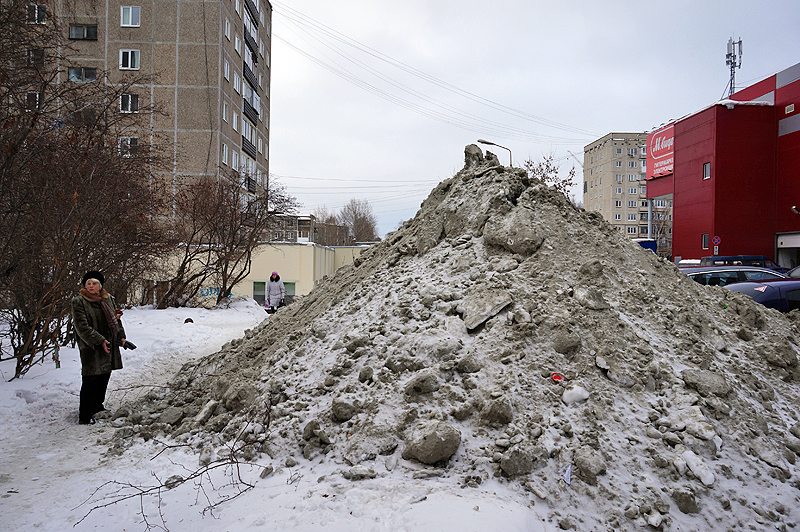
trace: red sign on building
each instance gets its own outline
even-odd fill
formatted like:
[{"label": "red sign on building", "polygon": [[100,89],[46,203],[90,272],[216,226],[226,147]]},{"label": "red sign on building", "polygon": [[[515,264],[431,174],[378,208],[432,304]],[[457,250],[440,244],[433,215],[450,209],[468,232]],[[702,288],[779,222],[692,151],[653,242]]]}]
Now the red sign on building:
[{"label": "red sign on building", "polygon": [[663,128],[648,135],[647,140],[647,178],[650,179],[667,175],[672,174],[674,170],[674,123]]}]

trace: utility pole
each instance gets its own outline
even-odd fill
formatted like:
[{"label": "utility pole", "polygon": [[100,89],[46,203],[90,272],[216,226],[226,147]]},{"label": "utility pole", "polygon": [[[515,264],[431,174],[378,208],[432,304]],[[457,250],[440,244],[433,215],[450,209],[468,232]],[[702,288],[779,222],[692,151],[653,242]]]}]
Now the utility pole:
[{"label": "utility pole", "polygon": [[[730,88],[729,97],[735,92],[735,69],[741,67],[742,45],[741,37],[738,41],[733,41],[733,38],[730,38],[727,44],[726,65],[730,66]],[[738,56],[737,53],[737,44],[738,46]]]}]

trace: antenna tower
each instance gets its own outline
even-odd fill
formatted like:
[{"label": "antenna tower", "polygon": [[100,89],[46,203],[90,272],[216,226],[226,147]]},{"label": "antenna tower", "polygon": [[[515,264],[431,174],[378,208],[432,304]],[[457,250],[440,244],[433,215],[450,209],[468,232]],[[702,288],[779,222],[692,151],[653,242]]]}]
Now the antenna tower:
[{"label": "antenna tower", "polygon": [[[729,84],[730,88],[729,97],[735,92],[735,69],[741,67],[742,45],[741,37],[737,42],[730,38],[727,44],[726,65],[730,66],[730,82]],[[738,56],[737,53],[737,44],[738,46]]]}]

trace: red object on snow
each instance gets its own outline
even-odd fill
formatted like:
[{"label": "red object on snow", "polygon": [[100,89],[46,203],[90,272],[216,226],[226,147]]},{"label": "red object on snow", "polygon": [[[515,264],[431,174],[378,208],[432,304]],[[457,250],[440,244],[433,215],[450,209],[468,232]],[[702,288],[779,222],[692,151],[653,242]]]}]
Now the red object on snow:
[{"label": "red object on snow", "polygon": [[557,383],[561,382],[565,380],[565,376],[562,373],[554,372],[551,375],[552,380]]}]

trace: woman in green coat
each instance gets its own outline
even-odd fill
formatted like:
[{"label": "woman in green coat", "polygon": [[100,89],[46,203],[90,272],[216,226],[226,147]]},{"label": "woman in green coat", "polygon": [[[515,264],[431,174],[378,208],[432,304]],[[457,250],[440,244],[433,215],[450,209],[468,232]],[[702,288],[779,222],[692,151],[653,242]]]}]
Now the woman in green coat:
[{"label": "woman in green coat", "polygon": [[125,332],[118,319],[123,313],[117,308],[115,300],[102,287],[105,278],[100,271],[90,271],[83,276],[81,292],[71,300],[72,319],[80,352],[82,371],[82,384],[80,393],[79,424],[95,424],[94,414],[106,409],[103,404],[111,372],[122,368],[120,347],[126,345]]}]

